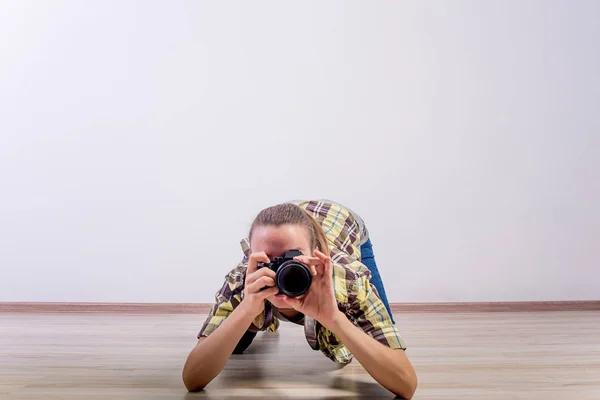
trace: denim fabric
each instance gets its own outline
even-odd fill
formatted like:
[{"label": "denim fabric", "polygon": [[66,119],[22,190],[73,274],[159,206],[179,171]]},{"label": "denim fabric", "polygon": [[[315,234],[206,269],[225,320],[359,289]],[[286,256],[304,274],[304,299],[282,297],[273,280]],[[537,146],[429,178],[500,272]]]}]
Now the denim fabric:
[{"label": "denim fabric", "polygon": [[373,248],[370,238],[367,242],[361,245],[361,262],[370,270],[372,275],[371,282],[375,287],[391,318],[393,323],[395,324],[391,310],[386,294],[382,279],[377,267],[374,255]]}]

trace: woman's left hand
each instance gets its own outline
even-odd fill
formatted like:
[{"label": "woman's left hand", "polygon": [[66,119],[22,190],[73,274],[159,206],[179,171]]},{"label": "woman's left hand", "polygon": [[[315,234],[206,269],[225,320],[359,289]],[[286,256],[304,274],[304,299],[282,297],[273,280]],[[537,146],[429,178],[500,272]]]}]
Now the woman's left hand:
[{"label": "woman's left hand", "polygon": [[285,300],[287,304],[299,312],[318,321],[326,327],[331,325],[340,314],[334,292],[333,281],[333,266],[331,258],[318,250],[314,250],[314,257],[300,256],[294,258],[294,259],[308,265],[313,275],[312,282],[308,292],[304,295],[296,298],[292,298],[284,295],[277,295]]}]

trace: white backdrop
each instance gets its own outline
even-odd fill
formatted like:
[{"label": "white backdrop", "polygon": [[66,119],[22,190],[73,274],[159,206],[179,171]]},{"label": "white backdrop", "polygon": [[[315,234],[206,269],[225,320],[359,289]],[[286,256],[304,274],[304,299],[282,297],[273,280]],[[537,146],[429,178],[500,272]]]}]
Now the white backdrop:
[{"label": "white backdrop", "polygon": [[340,200],[361,213],[368,224],[391,302],[553,300],[600,299],[600,3],[596,1],[455,1],[451,2],[341,1],[284,2],[102,1],[4,1],[0,2],[0,301],[211,302],[226,273],[241,257],[239,243],[259,209],[292,198],[326,197]]}]

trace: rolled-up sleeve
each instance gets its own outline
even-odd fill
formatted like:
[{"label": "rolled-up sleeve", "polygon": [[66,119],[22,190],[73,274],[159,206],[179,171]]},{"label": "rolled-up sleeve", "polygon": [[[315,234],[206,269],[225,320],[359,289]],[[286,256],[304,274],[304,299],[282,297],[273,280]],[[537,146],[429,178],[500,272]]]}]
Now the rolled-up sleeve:
[{"label": "rolled-up sleeve", "polygon": [[208,336],[216,330],[241,302],[245,275],[245,266],[239,266],[227,275],[224,283],[220,290],[215,295],[215,302],[210,311],[197,337]]}]

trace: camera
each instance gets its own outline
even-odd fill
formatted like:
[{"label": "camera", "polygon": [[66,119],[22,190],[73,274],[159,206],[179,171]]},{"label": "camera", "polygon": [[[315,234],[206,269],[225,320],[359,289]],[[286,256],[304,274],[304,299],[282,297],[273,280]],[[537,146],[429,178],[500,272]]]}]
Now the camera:
[{"label": "camera", "polygon": [[279,294],[283,294],[290,297],[296,297],[305,294],[308,290],[312,282],[312,276],[309,267],[305,264],[293,259],[293,258],[304,254],[298,250],[288,250],[283,257],[276,257],[272,259],[270,263],[259,262],[257,268],[268,268],[272,270],[276,273],[275,281],[276,285],[279,289]]}]

